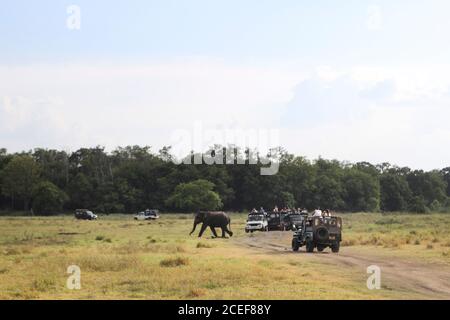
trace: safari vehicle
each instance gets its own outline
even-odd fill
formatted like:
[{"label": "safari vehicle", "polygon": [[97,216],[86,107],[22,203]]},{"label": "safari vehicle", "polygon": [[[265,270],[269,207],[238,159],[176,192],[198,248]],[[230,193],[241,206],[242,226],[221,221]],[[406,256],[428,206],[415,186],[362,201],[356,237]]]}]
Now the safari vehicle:
[{"label": "safari vehicle", "polygon": [[135,220],[154,220],[159,219],[159,211],[155,209],[149,210],[151,209],[147,209],[146,211],[140,212],[136,215],[134,217]]},{"label": "safari vehicle", "polygon": [[286,213],[276,212],[272,212],[268,214],[268,227],[269,231],[276,230],[284,231],[286,230],[285,225],[285,219],[287,215]]},{"label": "safari vehicle", "polygon": [[75,218],[81,220],[97,220],[98,218],[98,216],[91,211],[86,209],[76,209],[75,214]]},{"label": "safari vehicle", "polygon": [[283,220],[284,225],[284,229],[288,231],[293,230],[296,225],[298,226],[302,224],[303,220],[307,218],[308,216],[307,214],[293,213],[286,215]]},{"label": "safari vehicle", "polygon": [[338,217],[307,217],[299,225],[295,224],[292,242],[292,247],[293,251],[298,251],[300,247],[305,246],[307,252],[313,252],[315,248],[321,253],[325,248],[330,247],[333,253],[339,252],[340,247],[340,243],[342,239],[342,219]]},{"label": "safari vehicle", "polygon": [[267,217],[265,214],[259,213],[253,213],[255,214],[250,214],[248,215],[248,219],[245,228],[245,232],[247,233],[251,232],[252,233],[255,231],[268,231],[268,222]]}]

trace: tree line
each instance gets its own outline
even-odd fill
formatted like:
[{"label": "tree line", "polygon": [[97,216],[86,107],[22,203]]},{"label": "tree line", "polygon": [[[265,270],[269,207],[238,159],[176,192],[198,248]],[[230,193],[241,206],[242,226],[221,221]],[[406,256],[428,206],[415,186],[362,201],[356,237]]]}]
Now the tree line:
[{"label": "tree line", "polygon": [[[277,150],[280,157],[280,165],[278,174],[270,176],[259,175],[262,164],[248,164],[248,158],[251,152],[234,147],[215,146],[210,152],[224,156],[232,147],[236,158],[247,159],[245,164],[212,165],[204,164],[174,164],[170,146],[153,153],[150,147],[126,146],[107,153],[103,147],[83,148],[71,153],[59,150],[37,149],[28,152],[8,153],[6,149],[0,149],[0,209],[32,211],[36,214],[54,214],[79,208],[88,208],[101,213],[134,213],[147,208],[155,208],[165,211],[188,212],[200,209],[248,210],[254,207],[272,208],[276,205],[280,206],[313,208],[327,208],[338,211],[405,211],[421,213],[449,210],[450,205],[450,167],[432,171],[414,170],[385,163],[375,165],[367,162],[351,163],[322,159],[311,160],[291,154],[281,148]],[[186,157],[195,157],[193,152]]]}]

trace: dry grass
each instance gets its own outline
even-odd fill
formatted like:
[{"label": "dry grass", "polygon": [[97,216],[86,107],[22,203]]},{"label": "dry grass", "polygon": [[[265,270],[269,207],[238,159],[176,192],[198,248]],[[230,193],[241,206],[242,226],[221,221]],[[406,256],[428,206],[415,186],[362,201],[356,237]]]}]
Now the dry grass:
[{"label": "dry grass", "polygon": [[[200,242],[196,236],[189,237],[192,221],[192,215],[166,215],[160,220],[147,223],[134,222],[129,215],[101,217],[99,221],[78,221],[70,217],[24,218],[0,217],[0,299],[176,299],[355,299],[406,298],[406,293],[393,290],[369,292],[365,287],[366,274],[350,270],[289,254],[276,255],[257,251],[239,245],[239,238],[249,237],[243,230],[245,215],[232,215],[232,226],[235,236],[231,239],[209,239],[210,235],[207,231]],[[394,255],[402,255],[423,260],[450,263],[450,216],[444,215],[413,216],[407,215],[383,216],[379,214],[352,214],[344,216],[344,234],[343,247],[352,246],[352,250],[363,248]],[[66,289],[67,269],[69,265],[78,265],[81,269],[82,290]]]},{"label": "dry grass", "polygon": [[178,257],[174,258],[170,258],[164,259],[160,262],[160,266],[165,267],[174,267],[185,266],[190,264],[190,260],[188,258],[184,257]]},{"label": "dry grass", "polygon": [[214,246],[213,244],[209,243],[202,242],[198,242],[196,247],[199,248],[213,248]]}]

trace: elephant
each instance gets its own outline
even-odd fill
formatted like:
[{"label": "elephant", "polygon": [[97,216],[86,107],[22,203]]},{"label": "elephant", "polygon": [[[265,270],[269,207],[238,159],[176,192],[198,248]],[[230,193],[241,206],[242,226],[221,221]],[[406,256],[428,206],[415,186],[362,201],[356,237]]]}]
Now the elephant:
[{"label": "elephant", "polygon": [[[222,229],[222,238],[226,238],[226,233],[233,237],[233,233],[231,230],[231,226],[230,224],[231,220],[229,216],[224,212],[203,211],[199,211],[195,216],[193,228],[189,235],[192,235],[196,228],[197,224],[203,223],[200,231],[198,237],[202,237],[203,232],[204,232],[208,226],[217,239],[217,234],[214,227],[218,227]],[[230,226],[230,229],[227,227]]]}]

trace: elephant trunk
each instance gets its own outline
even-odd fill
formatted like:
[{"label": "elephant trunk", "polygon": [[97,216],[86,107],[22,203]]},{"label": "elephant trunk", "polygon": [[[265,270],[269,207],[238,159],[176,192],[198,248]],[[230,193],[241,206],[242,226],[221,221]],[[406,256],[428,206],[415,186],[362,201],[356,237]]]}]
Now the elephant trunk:
[{"label": "elephant trunk", "polygon": [[194,222],[193,228],[189,235],[193,235],[191,234],[195,231],[197,224],[197,222]]}]

